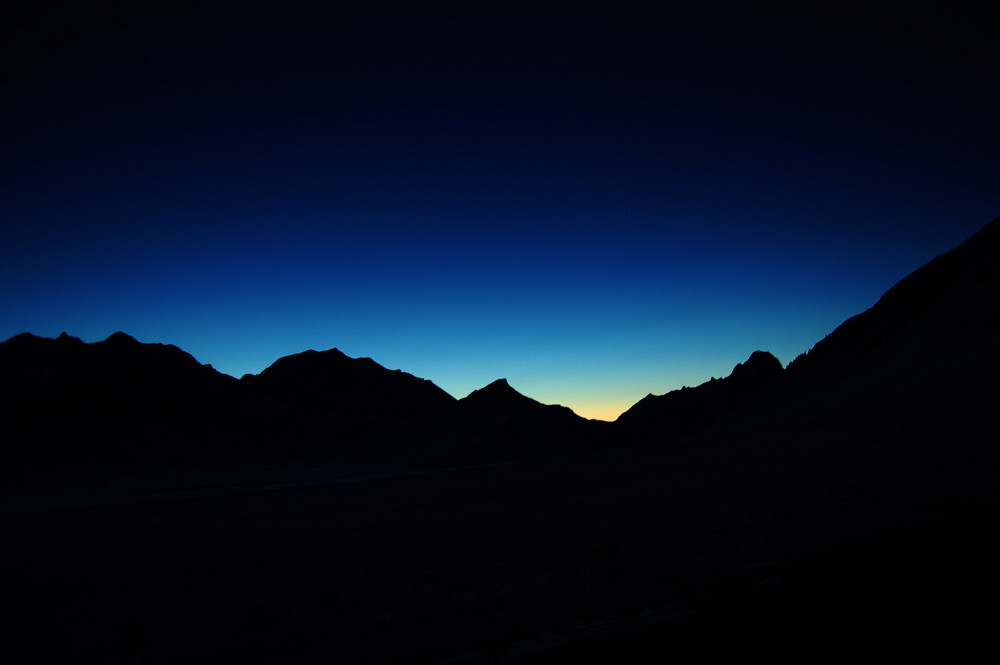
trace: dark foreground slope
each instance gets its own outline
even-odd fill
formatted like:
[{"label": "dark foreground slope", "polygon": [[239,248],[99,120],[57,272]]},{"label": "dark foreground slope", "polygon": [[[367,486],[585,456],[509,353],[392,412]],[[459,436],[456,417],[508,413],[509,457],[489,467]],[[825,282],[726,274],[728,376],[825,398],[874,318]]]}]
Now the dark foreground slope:
[{"label": "dark foreground slope", "polygon": [[10,512],[0,516],[5,536],[6,602],[16,615],[7,625],[9,650],[25,644],[37,659],[113,662],[553,662],[561,656],[584,662],[689,660],[718,655],[743,659],[758,655],[772,662],[907,662],[926,657],[965,660],[977,648],[993,649],[999,584],[993,526],[1000,517],[997,452],[970,431],[918,432],[926,446],[914,455],[912,442],[842,431],[797,429],[777,433],[674,440],[682,444],[627,447],[507,464],[270,491],[248,485],[244,492],[98,506]]},{"label": "dark foreground slope", "polygon": [[800,426],[905,428],[907,419],[934,420],[940,424],[976,418],[981,412],[993,410],[998,393],[995,382],[1000,373],[1000,218],[957,247],[941,255],[901,280],[871,308],[849,319],[783,370],[779,361],[766,352],[757,351],[744,363],[738,364],[729,377],[661,395],[648,395],[619,417],[617,423],[623,436],[633,439],[656,440],[697,433],[714,434],[737,431],[772,430]]},{"label": "dark foreground slope", "polygon": [[789,369],[794,376],[829,385],[832,391],[847,381],[867,392],[875,388],[891,391],[906,383],[922,382],[932,385],[956,385],[975,382],[995,376],[1000,348],[1000,219],[996,219],[957,247],[937,257],[896,284],[871,308],[847,321],[790,364]]},{"label": "dark foreground slope", "polygon": [[942,426],[960,427],[964,420],[974,420],[994,411],[998,396],[997,379],[1000,374],[1000,218],[951,251],[942,254],[894,285],[873,307],[843,323],[809,351],[790,363],[780,389],[761,394],[763,398],[727,418],[726,429],[797,426],[806,424],[890,429],[907,427],[907,422],[932,420]]}]

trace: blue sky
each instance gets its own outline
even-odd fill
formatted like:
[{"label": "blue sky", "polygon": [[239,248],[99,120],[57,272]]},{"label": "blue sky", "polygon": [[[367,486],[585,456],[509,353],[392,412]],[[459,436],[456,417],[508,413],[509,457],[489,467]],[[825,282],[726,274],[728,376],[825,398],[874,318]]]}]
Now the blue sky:
[{"label": "blue sky", "polygon": [[334,347],[429,379],[459,398],[501,376],[535,400],[568,405],[583,416],[612,419],[641,397],[724,375],[756,349],[769,350],[787,363],[928,259],[954,246],[997,216],[1000,143],[992,41],[975,17],[916,8],[910,16],[761,12],[720,4],[650,16],[277,14],[248,3],[236,9],[73,10],[71,5],[21,26],[5,64],[0,252],[0,338],[26,331],[53,337],[63,331],[93,342],[121,329],[143,341],[173,343],[234,377],[260,371],[283,354]]}]

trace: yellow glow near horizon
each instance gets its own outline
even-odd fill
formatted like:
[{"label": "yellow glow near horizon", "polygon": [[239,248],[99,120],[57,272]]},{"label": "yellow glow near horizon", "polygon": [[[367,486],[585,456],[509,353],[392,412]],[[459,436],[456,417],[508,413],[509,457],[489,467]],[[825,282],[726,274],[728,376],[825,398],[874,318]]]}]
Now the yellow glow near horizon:
[{"label": "yellow glow near horizon", "polygon": [[584,418],[596,420],[600,420],[612,422],[632,406],[634,402],[627,403],[621,402],[586,402],[566,405],[578,415]]}]

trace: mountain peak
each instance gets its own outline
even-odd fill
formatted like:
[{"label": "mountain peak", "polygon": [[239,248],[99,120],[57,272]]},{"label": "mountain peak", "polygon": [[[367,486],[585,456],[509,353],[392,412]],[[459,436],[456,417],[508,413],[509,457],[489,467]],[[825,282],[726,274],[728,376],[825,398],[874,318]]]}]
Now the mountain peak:
[{"label": "mountain peak", "polygon": [[117,331],[104,340],[105,343],[116,344],[138,344],[139,342],[133,337],[121,331]]},{"label": "mountain peak", "polygon": [[333,349],[318,351],[311,349],[279,358],[273,363],[262,371],[259,376],[264,377],[286,376],[299,375],[301,379],[306,376],[320,376],[347,371],[356,371],[359,367],[357,360],[347,356],[334,347]]},{"label": "mountain peak", "polygon": [[512,388],[506,378],[501,378],[492,382],[479,391],[495,391],[504,390],[518,392]]},{"label": "mountain peak", "polygon": [[536,401],[521,394],[509,384],[506,378],[500,378],[479,389],[473,391],[462,400],[475,404],[480,404],[491,403],[495,404],[499,401],[506,403],[514,401],[521,402],[534,402]]},{"label": "mountain peak", "polygon": [[459,402],[472,410],[496,416],[551,420],[556,419],[560,421],[577,421],[581,419],[568,408],[560,405],[547,405],[520,393],[509,384],[505,377],[494,381],[481,389],[475,390]]},{"label": "mountain peak", "polygon": [[72,336],[65,332],[62,332],[56,339],[56,341],[65,344],[72,344],[76,345],[83,344],[82,339]]},{"label": "mountain peak", "polygon": [[734,366],[731,376],[736,377],[763,377],[780,374],[783,370],[781,362],[772,354],[768,352],[758,350],[753,352],[747,360]]},{"label": "mountain peak", "polygon": [[29,332],[23,332],[9,338],[5,343],[14,345],[30,343],[34,343],[44,339],[46,339]]},{"label": "mountain peak", "polygon": [[339,358],[341,357],[348,358],[348,356],[335,347],[322,351],[318,351],[310,349],[296,355],[318,356],[325,357],[335,357]]}]

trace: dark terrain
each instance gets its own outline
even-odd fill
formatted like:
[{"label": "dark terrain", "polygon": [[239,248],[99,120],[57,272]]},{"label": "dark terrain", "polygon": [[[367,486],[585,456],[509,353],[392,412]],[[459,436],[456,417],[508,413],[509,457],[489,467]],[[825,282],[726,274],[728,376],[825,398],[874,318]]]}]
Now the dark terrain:
[{"label": "dark terrain", "polygon": [[784,369],[769,353],[757,352],[724,379],[640,401],[614,424],[585,421],[563,407],[538,404],[500,380],[457,401],[429,382],[330,350],[285,357],[260,374],[238,380],[220,374],[175,347],[140,343],[120,333],[96,344],[20,335],[0,345],[0,383],[4,437],[3,526],[9,649],[27,645],[34,661],[55,658],[106,662],[249,661],[274,662],[546,662],[563,659],[603,662],[759,654],[775,660],[904,661],[994,653],[1000,586],[995,526],[1000,520],[1000,452],[995,442],[996,383],[1000,362],[1000,220],[896,284],[873,308],[849,320]]}]

